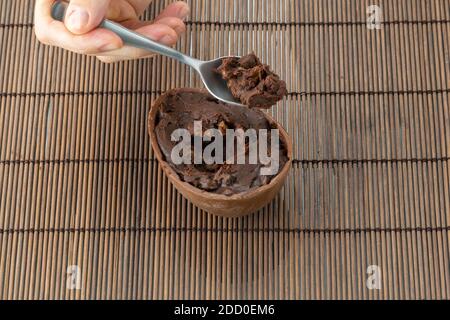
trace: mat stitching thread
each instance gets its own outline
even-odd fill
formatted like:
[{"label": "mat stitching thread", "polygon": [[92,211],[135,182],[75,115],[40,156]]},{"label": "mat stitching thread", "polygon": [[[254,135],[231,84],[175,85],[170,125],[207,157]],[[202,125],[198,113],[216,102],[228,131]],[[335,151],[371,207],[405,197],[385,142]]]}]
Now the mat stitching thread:
[{"label": "mat stitching thread", "polygon": [[86,233],[103,232],[225,232],[269,232],[284,233],[329,234],[354,233],[366,233],[373,232],[377,233],[384,232],[439,232],[450,231],[450,226],[445,226],[441,227],[418,227],[396,228],[357,228],[353,229],[349,228],[337,229],[317,229],[295,228],[291,229],[287,228],[252,228],[248,229],[242,228],[206,228],[184,227],[109,227],[87,228],[39,228],[35,229],[31,228],[0,229],[0,234],[27,233],[69,233],[82,232]]},{"label": "mat stitching thread", "polygon": [[[378,159],[318,159],[304,160],[296,159],[292,160],[293,164],[304,164],[308,165],[329,164],[364,164],[368,163],[372,164],[387,163],[418,163],[441,162],[445,162],[450,161],[450,157],[436,157],[432,158],[408,158]],[[18,165],[29,164],[33,165],[48,164],[82,164],[97,163],[108,164],[113,163],[144,162],[151,162],[158,161],[154,159],[119,158],[121,159],[53,159],[33,160],[29,159],[25,160],[0,160],[0,165]]]},{"label": "mat stitching thread", "polygon": [[418,163],[439,162],[443,162],[450,161],[450,157],[435,157],[433,158],[403,158],[381,159],[331,159],[313,160],[315,159],[309,160],[300,160],[294,159],[292,162],[295,164],[313,164],[311,165],[318,164],[360,164],[369,163],[373,164],[384,163]]},{"label": "mat stitching thread", "polygon": [[43,164],[76,164],[99,163],[107,163],[105,164],[114,163],[139,162],[153,162],[157,159],[141,159],[125,158],[120,159],[55,159],[33,160],[28,159],[26,160],[0,160],[0,164],[6,165],[11,164],[13,165],[28,164],[38,165]]},{"label": "mat stitching thread", "polygon": [[[137,94],[161,94],[165,91],[159,90],[136,90],[122,91],[89,91],[85,92],[83,91],[61,92],[18,92],[0,93],[0,97],[46,97],[73,96],[111,95],[118,94],[116,95]],[[397,94],[401,95],[408,94],[435,94],[450,93],[450,88],[443,89],[435,89],[413,90],[401,90],[379,91],[322,91],[300,92],[292,92],[288,93],[288,96],[293,97],[299,96],[326,95],[372,95]]]},{"label": "mat stitching thread", "polygon": [[[287,22],[277,22],[273,21],[269,22],[239,22],[217,21],[186,21],[185,25],[197,25],[201,26],[205,25],[210,26],[234,26],[241,27],[239,26],[247,27],[254,26],[258,27],[271,26],[344,26],[366,26],[368,21],[315,21],[293,22],[295,21]],[[443,24],[450,23],[450,19],[432,19],[430,20],[403,20],[381,21],[381,25],[389,26],[392,25],[399,25],[403,24],[407,25],[416,24]],[[29,28],[34,27],[34,23],[1,23],[0,28]]]},{"label": "mat stitching thread", "polygon": [[[218,25],[223,26],[286,26],[340,26],[344,25],[349,26],[366,26],[368,21],[326,21],[316,22],[312,21],[298,22],[230,22],[208,21],[187,21],[186,24],[191,25],[209,25],[214,26]],[[446,19],[437,19],[435,20],[407,20],[385,21],[380,22],[381,25],[387,25],[410,24],[441,24],[450,23],[450,20]]]}]

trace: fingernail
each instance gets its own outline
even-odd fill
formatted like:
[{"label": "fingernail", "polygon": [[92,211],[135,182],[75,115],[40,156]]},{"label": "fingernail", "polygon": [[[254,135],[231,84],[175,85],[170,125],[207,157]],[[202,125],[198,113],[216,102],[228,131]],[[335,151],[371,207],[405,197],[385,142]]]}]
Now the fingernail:
[{"label": "fingernail", "polygon": [[88,24],[89,20],[89,16],[88,12],[84,9],[80,7],[75,7],[70,10],[70,11],[66,21],[67,27],[72,31],[79,31],[81,30]]},{"label": "fingernail", "polygon": [[99,48],[99,51],[102,52],[106,52],[116,50],[120,48],[121,47],[114,43],[108,43],[104,45]]},{"label": "fingernail", "polygon": [[189,6],[185,5],[186,6],[181,7],[179,10],[178,14],[180,19],[183,19],[188,17],[190,13],[190,9]]},{"label": "fingernail", "polygon": [[167,35],[164,36],[159,40],[158,41],[165,44],[173,44],[173,42],[174,42],[172,37]]},{"label": "fingernail", "polygon": [[174,27],[174,29],[178,35],[179,35],[185,32],[185,27],[183,26],[178,26]]}]

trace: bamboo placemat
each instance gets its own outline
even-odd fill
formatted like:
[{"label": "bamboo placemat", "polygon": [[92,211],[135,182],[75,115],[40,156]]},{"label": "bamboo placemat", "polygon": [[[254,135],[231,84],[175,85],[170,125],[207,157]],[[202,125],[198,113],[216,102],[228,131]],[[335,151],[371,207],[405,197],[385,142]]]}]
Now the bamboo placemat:
[{"label": "bamboo placemat", "polygon": [[[146,116],[152,101],[169,88],[200,86],[199,79],[187,68],[164,57],[105,65],[95,60],[38,44],[33,33],[33,0],[0,0],[0,298],[5,299],[130,299],[426,299],[450,298],[449,246],[450,224],[450,97],[450,0],[341,0],[189,0],[193,12],[187,23],[187,33],[177,48],[202,60],[228,54],[243,54],[253,50],[287,80],[290,93],[287,100],[271,111],[289,132],[295,142],[294,164],[284,189],[275,201],[254,215],[239,219],[214,218],[192,206],[170,185],[154,159],[146,130]],[[373,4],[381,6],[384,21],[380,30],[368,30],[366,8]],[[370,265],[379,266],[381,289],[370,290],[366,285]],[[71,266],[78,266],[81,289],[67,289]],[[145,16],[154,17],[169,1],[156,0]]]}]

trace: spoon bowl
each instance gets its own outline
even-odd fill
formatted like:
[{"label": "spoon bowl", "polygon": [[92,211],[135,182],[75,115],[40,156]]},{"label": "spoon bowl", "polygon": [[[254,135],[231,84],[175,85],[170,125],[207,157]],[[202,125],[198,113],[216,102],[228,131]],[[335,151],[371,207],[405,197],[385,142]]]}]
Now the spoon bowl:
[{"label": "spoon bowl", "polygon": [[228,104],[239,106],[243,106],[239,101],[235,99],[227,85],[227,83],[222,77],[216,70],[219,68],[222,63],[223,59],[227,58],[229,57],[222,57],[217,59],[200,63],[197,70],[206,88],[212,96]]}]

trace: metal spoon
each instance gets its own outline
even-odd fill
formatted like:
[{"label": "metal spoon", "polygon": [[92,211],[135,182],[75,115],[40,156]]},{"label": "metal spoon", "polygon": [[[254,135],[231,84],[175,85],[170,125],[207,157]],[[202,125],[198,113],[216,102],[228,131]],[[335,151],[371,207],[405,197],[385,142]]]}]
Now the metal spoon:
[{"label": "metal spoon", "polygon": [[[126,28],[119,24],[105,19],[99,27],[112,31],[116,34],[123,40],[124,44],[142,49],[147,50],[161,54],[177,60],[191,67],[198,72],[206,88],[213,97],[228,104],[239,106],[243,106],[240,102],[235,99],[231,93],[224,79],[215,70],[222,64],[222,60],[227,57],[223,57],[209,61],[202,61],[183,54],[176,50],[156,42],[144,36]],[[66,10],[68,5],[62,1],[58,1],[53,5],[52,12],[52,17],[56,20],[63,22],[65,17]]]}]

